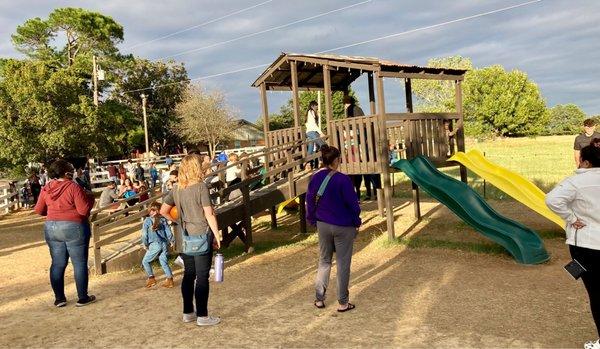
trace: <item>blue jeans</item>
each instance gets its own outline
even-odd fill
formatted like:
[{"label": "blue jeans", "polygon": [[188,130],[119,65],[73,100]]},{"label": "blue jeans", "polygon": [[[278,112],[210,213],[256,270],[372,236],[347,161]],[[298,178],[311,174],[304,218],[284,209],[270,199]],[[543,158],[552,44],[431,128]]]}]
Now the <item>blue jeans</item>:
[{"label": "blue jeans", "polygon": [[148,249],[145,254],[142,261],[142,265],[146,272],[149,277],[154,275],[152,267],[150,263],[158,256],[160,264],[167,278],[172,278],[173,276],[172,272],[168,264],[168,260],[167,256],[168,250],[168,244],[165,242],[152,242],[148,247]]},{"label": "blue jeans", "polygon": [[76,286],[79,300],[86,300],[88,297],[88,252],[90,235],[88,229],[84,224],[71,221],[46,221],[44,228],[45,239],[49,248],[52,261],[50,269],[50,279],[56,300],[66,300],[64,289],[64,275],[70,256],[73,266]]},{"label": "blue jeans", "polygon": [[[311,131],[306,133],[307,140],[315,140],[315,141],[308,144],[307,154],[310,155],[314,154],[316,150],[317,152],[321,147],[327,144],[321,139],[320,138],[320,134],[315,131]],[[317,167],[318,163],[318,159],[311,160],[311,164],[313,164],[313,167]]]}]

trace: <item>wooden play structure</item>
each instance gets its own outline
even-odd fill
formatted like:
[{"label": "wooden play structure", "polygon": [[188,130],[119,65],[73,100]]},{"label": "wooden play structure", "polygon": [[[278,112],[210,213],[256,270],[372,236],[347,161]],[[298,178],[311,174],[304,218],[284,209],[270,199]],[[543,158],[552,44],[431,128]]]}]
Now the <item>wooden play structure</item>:
[{"label": "wooden play structure", "polygon": [[[264,130],[267,148],[291,142],[305,142],[305,133],[302,127],[304,111],[300,110],[299,91],[324,91],[325,103],[326,134],[329,138],[329,143],[342,151],[341,171],[347,174],[366,174],[381,173],[383,181],[383,195],[379,191],[378,200],[380,212],[385,208],[389,239],[395,238],[391,188],[389,148],[398,149],[402,158],[410,159],[419,155],[427,156],[439,167],[454,165],[445,161],[454,153],[465,149],[463,126],[462,92],[461,86],[466,70],[425,67],[403,64],[376,58],[315,54],[300,54],[282,53],[259,77],[252,85],[260,89]],[[411,82],[416,79],[453,81],[455,90],[455,111],[443,113],[413,113],[413,104]],[[363,74],[367,75],[369,98],[369,115],[342,119],[333,119],[332,92],[337,91],[347,91],[350,85]],[[281,130],[269,130],[269,115],[267,91],[292,91],[294,127]],[[406,113],[387,113],[384,93],[384,82],[385,78],[404,79]],[[413,184],[413,194],[416,218],[420,218],[419,193],[417,186]],[[461,180],[466,181],[466,169],[461,166]]]},{"label": "wooden play structure", "polygon": [[[380,214],[386,215],[389,239],[395,238],[390,169],[389,148],[396,149],[400,158],[410,159],[420,155],[428,156],[438,167],[457,165],[446,160],[457,151],[464,151],[464,141],[461,85],[465,70],[423,67],[397,63],[374,58],[325,55],[283,54],[279,56],[272,65],[265,70],[253,84],[260,92],[265,139],[265,148],[215,171],[212,175],[223,176],[228,167],[242,166],[242,182],[222,189],[215,194],[219,204],[215,206],[219,228],[225,229],[238,222],[242,222],[247,234],[247,249],[252,245],[252,232],[251,216],[269,210],[272,228],[277,226],[276,205],[299,196],[300,231],[306,233],[305,206],[305,195],[311,173],[304,165],[319,157],[319,153],[307,155],[307,147],[313,141],[307,141],[303,127],[305,111],[300,110],[299,91],[323,90],[325,99],[326,142],[340,149],[342,154],[341,171],[349,175],[382,174],[383,189],[378,189],[378,203]],[[143,252],[139,246],[139,222],[148,204],[161,198],[163,194],[158,194],[123,211],[106,214],[94,214],[91,223],[95,271],[100,274],[109,271],[127,269],[139,263]],[[411,83],[415,78],[451,81],[455,88],[455,111],[443,113],[413,113]],[[333,119],[332,92],[345,90],[362,75],[366,73],[369,93],[369,115],[339,119]],[[292,91],[294,127],[280,130],[269,130],[269,112],[267,91]],[[404,79],[406,111],[402,113],[386,113],[384,78]],[[418,187],[412,184],[416,219],[420,218]],[[461,179],[466,182],[466,170],[461,167]],[[229,195],[236,191],[241,194],[234,198]]]}]

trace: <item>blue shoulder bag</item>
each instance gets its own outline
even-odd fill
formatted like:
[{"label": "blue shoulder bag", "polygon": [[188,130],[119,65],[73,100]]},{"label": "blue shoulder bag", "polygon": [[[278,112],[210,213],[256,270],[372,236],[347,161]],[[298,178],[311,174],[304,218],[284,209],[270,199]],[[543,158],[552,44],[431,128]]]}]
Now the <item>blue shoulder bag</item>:
[{"label": "blue shoulder bag", "polygon": [[185,217],[182,206],[178,199],[179,199],[178,195],[177,195],[179,188],[174,188],[174,200],[178,209],[180,216],[180,220],[182,227],[182,253],[191,256],[197,256],[209,254],[211,247],[210,235],[211,236],[210,228],[207,228],[206,234],[196,235],[189,235],[186,228]]}]

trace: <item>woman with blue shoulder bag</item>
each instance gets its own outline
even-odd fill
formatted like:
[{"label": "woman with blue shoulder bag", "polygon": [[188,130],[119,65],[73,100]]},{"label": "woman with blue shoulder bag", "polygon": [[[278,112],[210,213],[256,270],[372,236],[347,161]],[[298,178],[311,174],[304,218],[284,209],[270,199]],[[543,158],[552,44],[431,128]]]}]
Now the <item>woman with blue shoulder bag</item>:
[{"label": "woman with blue shoulder bag", "polygon": [[[182,159],[179,169],[178,183],[164,199],[161,207],[160,214],[169,220],[178,222],[182,238],[181,257],[184,263],[184,273],[181,286],[183,302],[183,322],[195,322],[200,326],[211,326],[220,323],[220,318],[208,315],[207,307],[209,294],[209,272],[211,267],[213,248],[220,248],[221,237],[208,189],[204,181],[204,171],[202,171],[202,157],[197,154],[191,154]],[[174,219],[170,213],[174,205],[178,209],[178,219]],[[195,299],[195,312],[194,309],[194,297]]]},{"label": "woman with blue shoulder bag", "polygon": [[361,210],[350,177],[337,171],[340,163],[340,152],[337,148],[325,145],[321,149],[322,158],[324,167],[313,175],[308,186],[306,197],[306,203],[307,221],[312,225],[317,227],[318,233],[320,254],[315,285],[316,297],[314,304],[316,308],[325,308],[325,297],[332,265],[332,256],[335,251],[337,264],[337,274],[338,312],[345,312],[354,309],[355,305],[349,302],[349,293],[348,289],[354,240],[361,224],[360,214]]}]

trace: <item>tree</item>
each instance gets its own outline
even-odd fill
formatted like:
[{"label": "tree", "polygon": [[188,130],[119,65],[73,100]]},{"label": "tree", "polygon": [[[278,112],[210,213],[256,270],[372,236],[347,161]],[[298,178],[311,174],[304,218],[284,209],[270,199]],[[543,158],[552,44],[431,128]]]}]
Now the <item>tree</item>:
[{"label": "tree", "polygon": [[471,135],[492,134],[496,136],[529,136],[542,134],[548,122],[548,112],[544,101],[537,85],[528,79],[528,75],[521,71],[515,70],[508,72],[501,66],[495,65],[486,68],[473,70],[466,76],[464,86],[464,95],[465,129],[466,133]]},{"label": "tree", "polygon": [[547,134],[554,135],[571,135],[579,133],[586,117],[586,115],[577,105],[573,104],[560,105],[560,104],[551,108],[549,112],[549,121],[546,130]]},{"label": "tree", "polygon": [[231,139],[233,131],[237,128],[236,114],[232,110],[227,104],[224,95],[219,91],[207,92],[200,87],[195,85],[189,85],[184,92],[182,101],[176,105],[176,113],[179,119],[173,126],[173,130],[181,135],[186,142],[193,144],[207,144],[209,148],[209,152],[212,157],[215,153],[215,150],[221,143]]},{"label": "tree", "polygon": [[[186,69],[183,64],[172,61],[164,62],[154,62],[143,59],[128,59],[122,63],[118,69],[121,70],[118,74],[110,97],[125,105],[135,113],[137,125],[143,125],[141,102],[141,93],[147,95],[147,114],[149,134],[151,143],[158,141],[165,148],[171,148],[180,143],[181,139],[178,134],[173,132],[172,126],[176,121],[175,112],[176,104],[182,101],[183,93],[189,83]],[[142,137],[141,143],[133,142],[130,146],[142,148],[144,144]],[[153,88],[160,85],[160,88]]]},{"label": "tree", "polygon": [[54,69],[43,62],[10,60],[3,64],[0,80],[0,139],[3,145],[0,149],[0,159],[15,166],[22,165],[30,161],[44,161],[53,157],[71,155],[86,155],[98,152],[110,138],[102,134],[102,127],[105,122],[105,109],[95,109],[91,99],[87,94],[86,80],[74,73],[72,69]]},{"label": "tree", "polygon": [[[454,82],[447,80],[443,81],[435,80],[426,80],[421,79],[417,80],[413,80],[411,87],[416,100],[415,107],[415,112],[442,112],[455,111],[455,95]],[[473,70],[471,59],[457,55],[443,58],[435,58],[428,61],[427,67]]]},{"label": "tree", "polygon": [[[269,114],[269,130],[275,130],[289,128],[294,126],[293,104],[293,100],[290,98],[285,104],[281,106],[279,113]],[[314,91],[305,91],[300,93],[299,92],[300,116],[300,125],[304,125],[308,106],[311,101],[317,101],[318,97],[318,93]],[[344,91],[334,91],[332,97],[333,119],[342,119],[345,115],[343,101]],[[321,105],[323,109],[321,112],[322,120],[325,120],[325,98],[324,93],[321,93]],[[262,129],[263,122],[262,117],[256,123],[258,127]],[[355,93],[350,88],[349,95],[355,97]],[[322,125],[325,130],[327,125]]]},{"label": "tree", "polygon": [[[109,17],[96,12],[92,12],[79,8],[58,8],[53,11],[46,20],[36,18],[28,20],[22,25],[17,27],[16,33],[12,35],[12,41],[18,50],[31,58],[48,61],[52,60],[68,65],[72,65],[79,54],[86,52],[107,55],[114,55],[119,52],[116,45],[123,40],[123,27]],[[64,47],[54,47],[53,43],[64,43]]]},{"label": "tree", "polygon": [[[0,171],[11,171],[6,166],[21,166],[29,161],[47,161],[56,156],[84,156],[97,157],[122,156],[136,146],[143,147],[143,142],[137,145],[142,122],[140,91],[127,92],[159,85],[164,87],[145,91],[148,96],[148,112],[150,139],[158,140],[165,145],[178,143],[181,139],[168,128],[175,116],[175,105],[180,101],[183,89],[188,80],[187,73],[183,65],[172,62],[153,62],[120,54],[116,45],[123,40],[123,27],[108,16],[82,9],[63,8],[54,10],[47,19],[36,18],[27,21],[17,28],[12,40],[17,49],[26,55],[27,59],[0,59],[0,139],[4,147],[0,151]],[[107,71],[106,80],[99,84],[100,104],[97,108],[92,102],[91,73],[93,55],[98,55],[101,66]]]}]

